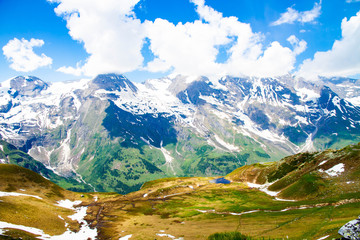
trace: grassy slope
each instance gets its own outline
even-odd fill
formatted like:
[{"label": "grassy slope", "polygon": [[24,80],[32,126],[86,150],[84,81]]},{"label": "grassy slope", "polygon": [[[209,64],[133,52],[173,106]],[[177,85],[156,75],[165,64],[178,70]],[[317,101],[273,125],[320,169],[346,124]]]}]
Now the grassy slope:
[{"label": "grassy slope", "polygon": [[[60,219],[59,216],[65,219],[71,229],[75,230],[79,228],[79,223],[66,217],[75,213],[72,210],[56,206],[56,202],[63,199],[88,201],[93,198],[91,195],[82,195],[74,192],[68,191],[60,187],[36,173],[32,171],[22,167],[10,164],[0,164],[0,191],[7,192],[14,192],[38,196],[43,199],[25,196],[11,196],[1,197],[0,206],[0,221],[42,229],[46,234],[55,235],[61,234],[66,230],[64,220]],[[32,239],[33,235],[19,230],[8,230],[5,234],[11,236],[16,239],[21,237],[24,239]]]},{"label": "grassy slope", "polygon": [[[163,239],[158,234],[169,234],[177,238],[182,237],[186,239],[207,239],[210,235],[220,232],[230,232],[211,237],[211,239],[221,239],[221,237],[235,235],[234,230],[255,239],[263,238],[268,239],[317,239],[325,236],[329,239],[341,237],[336,233],[342,225],[360,215],[360,205],[359,174],[360,170],[359,153],[360,145],[355,145],[336,151],[326,151],[322,153],[306,154],[300,154],[286,158],[279,162],[245,166],[228,175],[227,178],[232,179],[232,183],[227,185],[209,183],[210,178],[197,177],[185,178],[173,178],[161,179],[146,183],[139,191],[122,196],[114,194],[103,194],[97,193],[100,198],[98,202],[92,203],[89,207],[87,219],[94,225],[98,225],[99,239],[118,239],[122,236],[133,234],[132,239]],[[294,199],[299,201],[280,201],[256,189],[248,187],[245,182],[256,182],[260,184],[277,180],[269,189],[276,191],[281,191],[280,197]],[[346,172],[336,177],[330,177],[323,173],[319,172],[319,168],[325,170],[340,163],[344,163]],[[46,196],[35,183],[33,193],[40,191],[42,196]],[[50,200],[57,199],[57,195],[49,195]],[[256,212],[239,215],[233,215],[250,211]],[[12,200],[6,204],[18,204]],[[328,161],[319,166],[324,160]],[[68,192],[62,194],[67,197]]]},{"label": "grassy slope", "polygon": [[88,146],[79,164],[78,172],[82,175],[86,182],[90,183],[95,187],[97,191],[107,192],[111,192],[115,191],[123,194],[138,190],[144,182],[150,181],[158,178],[162,178],[168,176],[160,168],[156,167],[154,163],[158,165],[164,164],[165,160],[159,150],[154,149],[144,146],[140,149],[132,147],[126,148],[121,145],[121,140],[116,139],[114,140],[107,139],[99,136],[95,136]]},{"label": "grassy slope", "polygon": [[[359,145],[353,145],[337,151],[330,150],[320,153],[309,153],[294,155],[276,163],[256,164],[243,167],[226,176],[234,181],[228,185],[209,184],[209,178],[177,178],[163,179],[146,183],[140,191],[126,195],[126,199],[113,199],[114,208],[103,214],[112,214],[111,223],[105,224],[101,234],[105,238],[115,235],[120,236],[131,234],[137,239],[150,239],[162,230],[167,234],[188,239],[205,239],[211,234],[218,232],[227,232],[238,231],[256,239],[262,237],[276,239],[288,238],[293,239],[315,239],[326,236],[330,239],[340,237],[337,233],[338,229],[348,221],[356,218],[360,213],[359,171],[360,171]],[[250,188],[243,182],[254,182],[261,184],[278,180],[269,188],[274,191],[281,191],[279,196],[283,198],[297,199],[297,201],[278,201],[266,194],[255,189]],[[336,177],[330,177],[325,173],[321,173],[319,169],[326,170],[340,163],[344,163],[346,172]],[[230,214],[254,211],[258,211],[238,216]],[[319,166],[325,159],[327,162]]]},{"label": "grassy slope", "polygon": [[[284,198],[301,200],[304,199],[313,199],[332,198],[337,199],[346,196],[357,196],[360,191],[359,179],[360,167],[360,144],[351,145],[339,150],[328,150],[317,153],[303,153],[287,157],[278,162],[263,164],[256,164],[240,168],[228,175],[229,179],[236,181],[243,181],[254,182],[259,184],[263,184],[267,182],[273,183],[268,190],[280,192],[279,196]],[[344,164],[344,172],[347,174],[340,174],[334,177],[329,176],[325,171],[339,164]]]},{"label": "grassy slope", "polygon": [[[251,189],[242,183],[234,183],[227,185],[210,184],[207,178],[183,178],[179,179],[165,179],[147,184],[139,191],[119,198],[109,199],[106,204],[114,206],[104,210],[107,221],[101,230],[101,236],[105,239],[116,239],[116,237],[132,234],[134,239],[154,239],[162,229],[167,234],[188,239],[205,239],[211,234],[218,232],[238,231],[255,238],[261,237],[279,239],[288,237],[292,239],[314,239],[329,235],[333,237],[338,237],[337,230],[346,222],[357,217],[360,212],[360,203],[356,201],[338,206],[346,197],[337,199],[307,200],[292,202],[277,201],[272,197],[255,189]],[[252,211],[259,210],[257,212],[236,216],[230,214]],[[306,205],[308,209],[298,209]],[[293,208],[287,211],[280,211],[287,208]],[[197,210],[208,211],[203,213]]]}]

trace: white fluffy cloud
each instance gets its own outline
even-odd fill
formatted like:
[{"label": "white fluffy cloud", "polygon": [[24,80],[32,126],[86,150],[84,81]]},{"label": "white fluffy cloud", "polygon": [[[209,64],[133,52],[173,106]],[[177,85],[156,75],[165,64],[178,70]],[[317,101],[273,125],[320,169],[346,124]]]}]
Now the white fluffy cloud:
[{"label": "white fluffy cloud", "polygon": [[39,57],[33,50],[34,47],[40,47],[44,45],[44,41],[40,39],[36,39],[32,38],[30,41],[23,39],[20,40],[16,38],[14,38],[7,43],[2,49],[5,56],[7,60],[11,62],[10,67],[16,71],[29,72],[35,70],[40,67],[48,66],[52,64],[52,59],[44,54],[42,53]]},{"label": "white fluffy cloud", "polygon": [[134,70],[138,68],[142,65],[143,59],[141,52],[144,37],[142,28],[141,21],[135,18],[132,9],[140,0],[105,0],[101,1],[93,0],[48,0],[51,2],[55,2],[59,3],[55,10],[56,14],[63,17],[67,22],[67,27],[72,38],[84,44],[85,51],[90,55],[82,66],[72,67],[60,67],[58,71],[79,75],[84,74],[90,76],[106,72],[126,72]]},{"label": "white fluffy cloud", "polygon": [[360,0],[346,0],[347,3],[360,2]]},{"label": "white fluffy cloud", "polygon": [[331,50],[324,52],[317,52],[314,56],[314,58],[305,60],[298,71],[297,75],[309,79],[315,79],[319,76],[331,77],[332,76],[348,76],[360,74],[360,46],[359,42],[360,36],[360,10],[357,14],[349,19],[344,18],[341,25],[342,33],[342,37],[340,40],[336,40],[333,45]]},{"label": "white fluffy cloud", "polygon": [[319,17],[321,13],[321,0],[319,3],[315,3],[315,4],[312,10],[300,12],[296,10],[291,7],[287,8],[286,12],[281,14],[280,18],[271,24],[272,25],[274,26],[283,24],[287,23],[288,24],[292,24],[296,22],[304,23],[308,23],[316,21],[314,20]]},{"label": "white fluffy cloud", "polygon": [[293,52],[297,55],[298,55],[305,51],[307,47],[307,42],[303,40],[299,41],[299,39],[297,39],[295,35],[291,35],[287,40],[293,47],[294,48]]},{"label": "white fluffy cloud", "polygon": [[[300,52],[304,42],[295,38],[297,42],[293,42],[294,50],[281,46],[279,42],[272,42],[267,46],[263,46],[263,35],[253,32],[249,24],[242,23],[235,17],[226,17],[205,4],[204,0],[191,0],[194,4],[200,19],[192,22],[174,24],[164,19],[141,22],[133,12],[133,8],[140,0],[106,0],[102,1],[88,0],[47,0],[59,3],[54,12],[66,19],[69,32],[72,38],[81,42],[89,55],[84,64],[73,67],[64,66],[58,69],[59,71],[76,75],[86,75],[93,76],[99,73],[110,72],[129,72],[135,70],[146,70],[154,72],[163,72],[171,70],[175,73],[190,75],[203,75],[210,76],[227,74],[231,75],[274,76],[286,74],[294,68],[296,55]],[[152,61],[145,63],[141,51],[146,38],[149,43],[149,48],[155,57]],[[226,47],[229,58],[223,63],[216,62],[220,47]]]},{"label": "white fluffy cloud", "polygon": [[[147,67],[148,70],[164,69],[172,67],[176,73],[195,75],[205,75],[210,76],[227,74],[231,75],[268,76],[274,76],[286,74],[293,69],[295,58],[297,54],[288,48],[281,46],[279,42],[274,42],[265,47],[262,44],[262,35],[253,32],[249,24],[242,23],[235,17],[223,17],[222,14],[205,5],[204,0],[192,0],[200,17],[200,20],[183,24],[179,23],[175,25],[163,19],[157,19],[153,22],[146,22],[146,34],[151,43],[150,48],[156,57]],[[219,63],[216,61],[220,46],[229,46],[228,53],[229,57],[225,63]],[[162,62],[163,68],[159,67]]]}]

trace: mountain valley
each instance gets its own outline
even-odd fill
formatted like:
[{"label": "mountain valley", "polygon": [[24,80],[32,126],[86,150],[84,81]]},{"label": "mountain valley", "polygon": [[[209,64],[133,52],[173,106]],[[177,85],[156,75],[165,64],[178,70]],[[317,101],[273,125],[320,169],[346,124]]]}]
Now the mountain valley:
[{"label": "mountain valley", "polygon": [[[1,83],[0,92],[0,130],[1,138],[26,153],[60,176],[76,179],[80,182],[87,184],[86,190],[108,192],[128,193],[139,189],[144,182],[161,178],[177,176],[181,177],[226,175],[237,168],[247,164],[274,161],[299,152],[321,150],[329,148],[340,148],[360,141],[360,109],[356,104],[356,81],[351,79],[325,79],[320,83],[304,82],[289,75],[279,78],[242,78],[224,77],[220,79],[210,79],[203,77],[170,76],[166,78],[149,80],[143,83],[133,83],[122,75],[110,74],[102,74],[91,80],[47,83],[35,77],[17,77]],[[337,94],[327,86],[337,89]]]}]

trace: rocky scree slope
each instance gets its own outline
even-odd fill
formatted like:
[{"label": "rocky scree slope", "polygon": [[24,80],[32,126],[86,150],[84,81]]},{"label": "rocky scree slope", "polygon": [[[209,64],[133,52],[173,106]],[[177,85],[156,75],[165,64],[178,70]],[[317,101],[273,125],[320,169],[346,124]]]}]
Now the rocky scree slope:
[{"label": "rocky scree slope", "polygon": [[[85,183],[80,179],[68,178],[62,176],[50,169],[40,162],[34,159],[26,153],[18,149],[13,145],[6,142],[0,139],[0,164],[12,164],[26,168],[41,175],[41,176],[66,189],[79,192],[86,192],[93,191],[93,187]],[[11,187],[11,183],[9,186]]]}]

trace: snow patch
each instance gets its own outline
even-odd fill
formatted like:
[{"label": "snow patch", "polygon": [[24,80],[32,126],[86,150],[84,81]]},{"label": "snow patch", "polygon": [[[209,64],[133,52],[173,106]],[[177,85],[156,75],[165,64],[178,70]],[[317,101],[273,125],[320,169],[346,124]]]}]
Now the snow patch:
[{"label": "snow patch", "polygon": [[276,195],[280,192],[270,191],[269,192],[268,188],[272,183],[263,184],[263,185],[253,183],[249,183],[248,181],[247,185],[252,188],[256,188],[260,190],[261,191],[262,191],[271,196],[278,196]]},{"label": "snow patch", "polygon": [[301,146],[301,149],[297,152],[312,152],[316,150],[316,148],[314,146],[312,139],[313,138],[312,134],[309,134],[307,138],[305,143]]},{"label": "snow patch", "polygon": [[198,212],[205,213],[215,213],[215,210],[203,210],[197,209]]},{"label": "snow patch", "polygon": [[329,237],[331,235],[329,235],[316,239],[319,240],[323,240]]},{"label": "snow patch", "polygon": [[159,231],[160,233],[155,234],[160,237],[167,237],[171,239],[177,240],[181,240],[185,239],[181,237],[180,238],[176,238],[175,236],[168,234],[166,234],[164,230],[161,230]]},{"label": "snow patch", "polygon": [[240,148],[231,144],[227,143],[220,138],[220,137],[215,134],[214,136],[216,141],[221,145],[227,149],[234,152],[239,152],[240,150]]},{"label": "snow patch", "polygon": [[38,197],[40,196],[26,194],[13,192],[0,192],[0,197],[13,196],[20,196],[31,197],[36,198],[41,200],[44,198]]},{"label": "snow patch", "polygon": [[0,221],[0,232],[3,232],[3,230],[8,228],[13,229],[17,229],[31,233],[37,235],[39,235],[38,239],[47,240],[58,240],[71,239],[86,240],[90,239],[95,240],[97,236],[97,230],[95,229],[90,229],[88,225],[85,220],[81,219],[80,224],[82,224],[80,229],[79,232],[72,232],[68,229],[64,233],[60,235],[52,236],[45,234],[43,230],[31,227],[24,226],[22,225],[18,225]]},{"label": "snow patch", "polygon": [[161,140],[160,149],[164,156],[166,162],[165,164],[169,166],[173,173],[176,175],[176,173],[173,167],[173,163],[172,165],[173,160],[174,160],[169,151],[167,151],[163,146],[162,147],[163,143]]},{"label": "snow patch", "polygon": [[88,207],[81,206],[81,207],[74,208],[74,206],[79,204],[82,202],[80,201],[71,201],[67,199],[66,200],[62,200],[58,201],[56,206],[59,206],[65,208],[71,209],[76,211],[76,213],[70,216],[68,216],[70,219],[75,220],[79,223],[81,227],[79,231],[80,232],[73,232],[68,229],[62,234],[61,235],[53,236],[49,237],[51,238],[42,238],[45,239],[57,240],[66,239],[81,239],[85,240],[89,239],[93,239],[95,240],[97,237],[97,229],[91,229],[87,222],[84,219],[87,214],[87,209]]},{"label": "snow patch", "polygon": [[275,199],[275,200],[280,201],[289,201],[293,202],[297,200],[281,199],[276,197],[280,192],[270,191],[268,189],[269,186],[276,182],[275,180],[275,182],[263,184],[263,185],[253,183],[249,183],[249,181],[247,184],[249,187],[256,188],[265,193],[271,196],[275,197]]},{"label": "snow patch", "polygon": [[338,176],[345,171],[345,165],[342,163],[340,163],[336,165],[329,169],[324,171],[325,170],[320,169],[319,172],[324,172],[330,176],[334,177]]},{"label": "snow patch", "polygon": [[200,94],[199,98],[205,100],[207,103],[217,106],[221,104],[215,97],[211,96],[204,96]]},{"label": "snow patch", "polygon": [[254,139],[254,140],[256,139],[252,137],[250,133],[252,133],[264,139],[268,140],[272,142],[278,142],[285,143],[289,142],[284,135],[279,136],[275,133],[273,133],[267,129],[268,130],[260,130],[256,128],[256,124],[246,115],[241,111],[238,111],[235,116],[244,122],[244,123],[241,133]]},{"label": "snow patch", "polygon": [[168,162],[169,164],[172,163],[173,159],[173,158],[170,153],[170,152],[165,149],[166,148],[161,147],[160,149],[164,156],[167,164]]},{"label": "snow patch", "polygon": [[63,200],[57,201],[56,207],[57,206],[69,209],[75,210],[74,206],[77,205],[81,204],[83,202],[79,200],[77,201],[73,201],[66,199],[67,200]]},{"label": "snow patch", "polygon": [[132,234],[128,235],[127,235],[123,237],[120,237],[119,240],[129,240],[132,236]]},{"label": "snow patch", "polygon": [[336,107],[343,113],[344,113],[341,107],[340,100],[340,98],[336,96],[332,99],[332,101],[333,103],[335,107]]},{"label": "snow patch", "polygon": [[299,123],[308,124],[308,122],[306,118],[301,116],[295,116],[295,119],[298,120]]},{"label": "snow patch", "polygon": [[42,236],[37,238],[41,239],[50,239],[51,236],[44,233],[43,230],[31,227],[29,227],[21,225],[13,224],[1,221],[0,222],[0,234],[3,233],[4,233],[4,229],[9,229],[7,228],[13,229],[17,229],[31,233],[35,235],[39,235]]},{"label": "snow patch", "polygon": [[239,216],[246,214],[255,213],[253,212],[258,212],[261,210],[252,210],[250,211],[238,213],[229,212],[231,213],[229,213],[230,215]]},{"label": "snow patch", "polygon": [[328,160],[325,160],[323,161],[318,165],[320,166],[326,163]]},{"label": "snow patch", "polygon": [[162,237],[167,237],[172,239],[176,239],[174,238],[176,237],[169,234],[162,233],[158,233],[155,235]]}]

